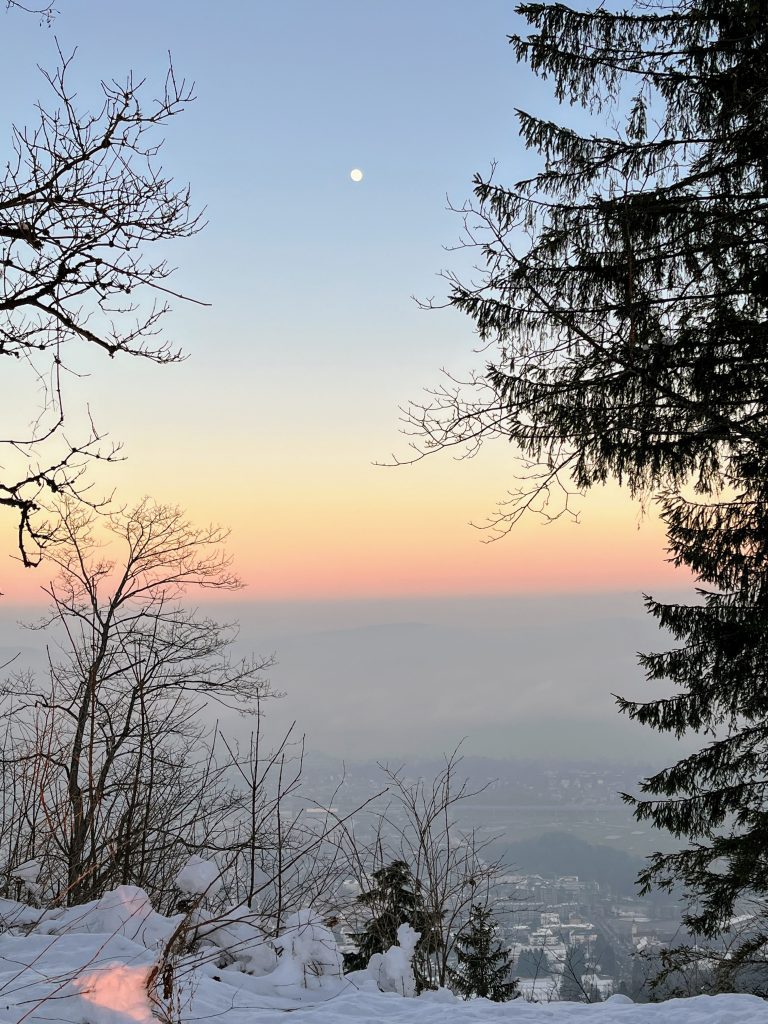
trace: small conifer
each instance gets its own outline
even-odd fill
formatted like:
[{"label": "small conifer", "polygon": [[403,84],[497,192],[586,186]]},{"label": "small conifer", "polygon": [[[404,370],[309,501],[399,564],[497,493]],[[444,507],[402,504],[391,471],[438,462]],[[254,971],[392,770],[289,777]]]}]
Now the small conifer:
[{"label": "small conifer", "polygon": [[449,978],[454,991],[465,998],[483,997],[496,1002],[508,1001],[518,996],[517,981],[511,979],[511,957],[509,951],[493,941],[495,930],[491,910],[475,903],[472,908],[465,932],[456,939],[457,966],[449,970]]},{"label": "small conifer", "polygon": [[424,932],[423,924],[425,916],[416,881],[407,862],[398,860],[372,873],[373,887],[358,896],[357,902],[368,909],[371,915],[363,930],[352,935],[358,951],[345,955],[345,965],[347,970],[365,969],[373,953],[382,953],[397,943],[397,930],[400,925],[407,922],[417,931]]}]

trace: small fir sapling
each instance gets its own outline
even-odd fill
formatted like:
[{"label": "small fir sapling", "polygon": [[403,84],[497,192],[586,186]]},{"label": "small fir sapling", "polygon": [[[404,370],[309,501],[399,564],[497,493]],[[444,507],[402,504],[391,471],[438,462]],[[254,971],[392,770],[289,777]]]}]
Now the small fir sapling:
[{"label": "small fir sapling", "polygon": [[377,953],[384,953],[398,942],[398,928],[406,922],[418,929],[424,913],[414,877],[407,863],[397,860],[374,872],[372,877],[375,884],[371,889],[358,895],[358,903],[370,910],[371,916],[361,932],[355,933],[352,937],[358,948],[356,952],[345,954],[345,966],[348,971],[366,968],[371,957]]},{"label": "small fir sapling", "polygon": [[496,1002],[507,1001],[518,997],[517,982],[511,978],[511,954],[499,943],[494,941],[495,927],[492,914],[489,908],[474,904],[465,931],[458,937],[456,945],[457,966],[448,970],[451,986],[455,993],[467,999],[474,997],[483,997]]}]

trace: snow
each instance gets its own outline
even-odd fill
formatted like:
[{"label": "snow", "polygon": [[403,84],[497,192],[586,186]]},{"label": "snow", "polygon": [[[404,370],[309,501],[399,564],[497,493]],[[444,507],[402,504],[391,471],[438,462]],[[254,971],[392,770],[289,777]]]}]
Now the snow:
[{"label": "snow", "polygon": [[13,878],[22,881],[30,893],[35,896],[39,893],[40,887],[38,884],[38,880],[42,867],[40,862],[35,859],[31,859],[20,864],[9,871],[9,875]]},{"label": "snow", "polygon": [[176,885],[180,891],[188,895],[197,896],[205,894],[212,895],[221,885],[220,871],[215,862],[207,860],[197,855],[192,855],[187,861],[184,866],[177,874],[175,880]]},{"label": "snow", "polygon": [[280,956],[277,968],[267,977],[283,989],[291,985],[309,989],[323,989],[335,992],[343,978],[342,957],[331,930],[324,925],[321,917],[311,910],[303,909],[288,917],[282,935],[273,942]]},{"label": "snow", "polygon": [[168,940],[177,926],[183,919],[183,915],[167,918],[155,912],[146,893],[137,886],[122,885],[97,900],[80,906],[43,911],[37,911],[38,922],[35,930],[39,933],[70,936],[74,933],[95,933],[113,936],[120,935],[139,943],[146,949],[158,948]]},{"label": "snow", "polygon": [[372,956],[367,967],[367,973],[375,981],[377,989],[383,992],[393,992],[405,997],[414,997],[416,988],[416,984],[412,966],[413,955],[420,936],[409,924],[403,923],[397,930],[398,943],[382,954],[378,953]]},{"label": "snow", "polygon": [[594,1005],[559,1002],[533,1004],[521,999],[499,1005],[480,999],[461,1001],[445,989],[411,998],[409,955],[418,935],[407,925],[400,927],[399,942],[365,970],[345,977],[341,974],[341,958],[331,931],[310,908],[288,917],[277,939],[264,935],[243,906],[233,907],[222,916],[194,922],[201,941],[175,964],[171,1005],[147,994],[147,980],[159,961],[160,950],[182,920],[156,914],[142,890],[125,885],[82,907],[39,911],[5,899],[0,906],[5,930],[0,936],[0,1024],[150,1024],[164,1018],[184,1024],[208,1020],[228,1024],[284,1024],[289,1010],[293,1024],[556,1024],[766,1024],[768,1003],[755,997],[743,995],[703,996],[640,1006],[619,995]]},{"label": "snow", "polygon": [[517,985],[522,997],[531,1002],[548,1003],[557,998],[560,982],[560,978],[556,976],[543,975],[537,978],[521,978]]},{"label": "snow", "polygon": [[39,860],[33,859],[25,862],[10,870],[11,877],[19,879],[31,886],[36,886],[37,881],[41,870],[41,865]]},{"label": "snow", "polygon": [[[74,982],[74,987],[89,1004],[102,1010],[99,1014],[89,1007],[89,1015],[93,1020],[97,1018],[119,1020],[121,1016],[146,1024],[153,1022],[152,1009],[146,990],[147,971],[143,968],[125,965],[116,965],[107,971],[97,970],[85,973]],[[115,1007],[119,1007],[119,1012],[115,1012]]]},{"label": "snow", "polygon": [[196,933],[198,937],[220,950],[223,959],[240,965],[245,972],[258,976],[262,976],[272,971],[277,965],[277,953],[255,921],[253,912],[243,904],[231,908],[213,918],[205,916],[198,912],[196,916]]}]

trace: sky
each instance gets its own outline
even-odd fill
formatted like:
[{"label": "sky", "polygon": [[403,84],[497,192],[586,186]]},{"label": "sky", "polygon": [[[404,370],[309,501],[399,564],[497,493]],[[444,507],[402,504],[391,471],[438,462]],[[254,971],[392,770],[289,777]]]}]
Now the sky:
[{"label": "sky", "polygon": [[[51,29],[16,11],[0,19],[0,124],[25,123],[46,91],[37,65],[53,68],[57,50],[76,53],[71,76],[83,109],[97,103],[99,79],[146,75],[148,95],[160,88],[170,52],[177,75],[195,81],[196,101],[167,129],[162,164],[180,181],[191,181],[195,205],[205,209],[206,230],[169,248],[168,256],[179,268],[173,285],[211,305],[177,304],[167,330],[189,356],[183,364],[169,367],[83,355],[84,380],[71,382],[73,393],[88,401],[96,425],[124,444],[125,461],[94,475],[95,485],[129,503],[145,494],[185,507],[193,521],[225,523],[250,610],[282,606],[333,610],[326,629],[342,630],[354,602],[368,602],[369,614],[359,629],[440,618],[435,628],[448,629],[456,608],[463,607],[467,628],[482,622],[487,599],[551,598],[549,623],[567,625],[572,614],[554,600],[564,595],[590,609],[596,636],[607,627],[605,594],[627,594],[638,618],[640,591],[685,585],[664,560],[664,534],[651,509],[640,509],[614,486],[597,489],[582,501],[580,524],[562,520],[547,526],[533,516],[496,544],[470,524],[482,522],[515,483],[514,453],[503,443],[487,447],[476,459],[459,461],[445,454],[399,469],[375,465],[409,453],[399,426],[399,407],[439,382],[441,367],[459,374],[482,365],[469,322],[454,310],[423,311],[413,299],[444,296],[441,268],[467,268],[467,253],[449,251],[460,235],[460,221],[446,207],[469,196],[472,174],[498,162],[498,180],[516,180],[537,166],[517,137],[514,108],[559,117],[547,86],[514,60],[506,35],[522,27],[508,0],[293,0],[240,2],[61,0]],[[41,579],[12,562],[13,523],[0,523],[3,589],[12,603],[34,603]],[[573,670],[573,655],[563,651],[561,671]],[[591,676],[584,651],[577,672]],[[365,172],[359,184],[349,178],[353,167]]]},{"label": "sky", "polygon": [[[146,494],[184,506],[194,520],[229,525],[237,564],[253,598],[293,599],[628,589],[670,579],[659,526],[613,488],[601,489],[584,502],[581,526],[563,522],[547,528],[533,516],[502,543],[488,545],[470,523],[482,523],[514,482],[514,454],[503,443],[458,466],[449,453],[399,470],[374,465],[408,453],[407,439],[400,433],[399,407],[441,381],[442,366],[458,374],[481,365],[468,319],[453,310],[425,312],[411,298],[445,295],[439,270],[464,265],[467,254],[444,251],[459,239],[460,221],[446,209],[446,196],[459,203],[469,195],[472,174],[498,160],[500,177],[516,178],[536,165],[516,136],[515,106],[554,113],[550,90],[514,59],[505,37],[520,25],[509,2],[299,0],[217,3],[138,0],[127,5],[62,0],[52,29],[21,13],[4,14],[0,76],[2,123],[26,121],[45,88],[36,65],[54,66],[56,44],[67,54],[76,48],[72,77],[82,107],[95,104],[99,79],[146,75],[148,95],[160,86],[170,51],[178,75],[195,81],[197,100],[167,129],[162,163],[180,181],[189,180],[208,227],[193,239],[167,247],[179,289],[212,305],[179,305],[166,324],[190,358],[181,366],[162,368],[124,358],[111,363],[85,352],[81,390],[99,427],[124,444],[125,462],[95,479],[127,502]],[[33,594],[38,582],[6,571],[2,579],[13,592]],[[358,185],[348,175],[356,166],[366,175]]]}]

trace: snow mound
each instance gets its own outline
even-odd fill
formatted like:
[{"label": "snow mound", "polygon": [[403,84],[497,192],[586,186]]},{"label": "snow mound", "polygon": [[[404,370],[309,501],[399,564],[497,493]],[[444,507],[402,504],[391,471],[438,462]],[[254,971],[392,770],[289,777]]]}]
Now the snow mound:
[{"label": "snow mound", "polygon": [[199,915],[196,924],[196,935],[221,951],[222,966],[228,961],[238,964],[244,972],[257,976],[266,975],[277,967],[278,959],[274,946],[267,938],[256,923],[256,915],[247,905],[243,904],[231,908],[213,918],[205,918]]},{"label": "snow mound", "polygon": [[[203,924],[204,940],[173,964],[171,1004],[165,1005],[154,989],[148,995],[148,982],[161,954],[158,947],[173,933],[181,918],[166,918],[153,911],[143,891],[126,885],[82,907],[34,912],[7,899],[1,903],[5,930],[0,936],[0,1024],[152,1024],[162,1018],[190,1024],[208,1020],[226,1024],[285,1024],[287,1011],[292,1011],[293,1024],[573,1024],[766,1024],[768,1004],[759,998],[742,995],[704,996],[639,1006],[618,995],[592,1006],[573,1003],[531,1004],[522,999],[500,1005],[481,999],[461,1001],[445,989],[406,999],[397,993],[409,987],[382,992],[368,970],[343,977],[339,952],[330,930],[313,910],[304,909],[288,918],[280,936],[269,942],[242,906]],[[383,977],[408,980],[409,953],[419,936],[408,926],[402,926],[397,944],[377,961]],[[256,954],[273,958],[262,974],[248,972],[248,965]],[[226,953],[227,965],[217,963]]]},{"label": "snow mound", "polygon": [[[97,1018],[105,1024],[109,1021],[119,1022],[125,1018],[144,1024],[155,1024],[152,1009],[146,988],[147,984],[147,970],[140,967],[117,964],[104,969],[91,971],[78,977],[74,983],[74,988],[89,1005],[89,1019],[95,1022]],[[99,1013],[90,1007],[98,1008]]]},{"label": "snow mound", "polygon": [[281,956],[278,965],[272,976],[280,986],[297,985],[309,989],[336,989],[343,980],[343,959],[331,930],[325,926],[320,916],[311,910],[303,909],[287,918],[283,932],[273,944]]},{"label": "snow mound", "polygon": [[412,966],[413,957],[420,935],[409,924],[403,923],[397,930],[398,944],[391,947],[384,953],[374,954],[370,959],[367,970],[376,982],[378,989],[382,992],[394,992],[404,997],[414,997],[416,993],[416,984]]},{"label": "snow mound", "polygon": [[146,893],[138,887],[123,885],[107,893],[100,899],[75,907],[36,912],[40,922],[34,930],[41,934],[68,935],[75,933],[122,935],[147,949],[156,949],[166,942],[182,919],[183,914],[169,919],[155,912]]},{"label": "snow mound", "polygon": [[154,962],[155,953],[121,935],[74,933],[61,935],[35,934],[20,936],[7,934],[0,935],[0,1019],[6,1024],[23,1020],[36,1024],[53,1021],[70,1024],[149,1024],[153,1019],[145,987],[147,978]]},{"label": "snow mound", "polygon": [[9,872],[11,876],[24,882],[31,892],[36,893],[39,888],[37,884],[39,875],[41,870],[41,864],[37,859],[33,859],[24,862]]},{"label": "snow mound", "polygon": [[181,892],[191,896],[196,896],[215,893],[221,886],[220,870],[216,864],[197,855],[192,855],[176,876],[175,881],[176,885]]}]

